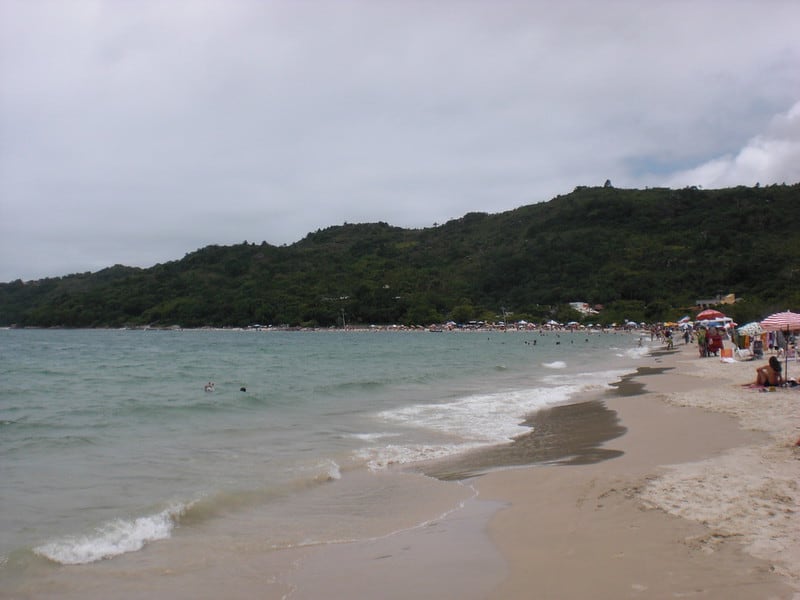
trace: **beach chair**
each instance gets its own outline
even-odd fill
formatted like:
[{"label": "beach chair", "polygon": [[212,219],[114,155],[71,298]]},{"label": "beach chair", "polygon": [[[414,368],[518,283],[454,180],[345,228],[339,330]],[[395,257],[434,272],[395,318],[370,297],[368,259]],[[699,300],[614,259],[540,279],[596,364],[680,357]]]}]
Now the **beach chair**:
[{"label": "beach chair", "polygon": [[754,360],[755,358],[754,354],[747,348],[740,348],[734,344],[732,344],[735,358],[738,360],[747,361]]}]

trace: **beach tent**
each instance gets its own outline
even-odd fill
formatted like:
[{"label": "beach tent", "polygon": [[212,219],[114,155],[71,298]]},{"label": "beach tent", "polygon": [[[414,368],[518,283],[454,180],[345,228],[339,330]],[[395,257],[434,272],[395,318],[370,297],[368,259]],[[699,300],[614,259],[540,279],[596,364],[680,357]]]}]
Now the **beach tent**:
[{"label": "beach tent", "polygon": [[788,381],[788,333],[800,330],[800,314],[789,311],[783,311],[785,312],[775,313],[767,317],[759,323],[764,331],[780,331],[785,332],[785,336],[787,341],[787,346],[785,354],[786,358],[786,365],[784,373],[784,381]]}]

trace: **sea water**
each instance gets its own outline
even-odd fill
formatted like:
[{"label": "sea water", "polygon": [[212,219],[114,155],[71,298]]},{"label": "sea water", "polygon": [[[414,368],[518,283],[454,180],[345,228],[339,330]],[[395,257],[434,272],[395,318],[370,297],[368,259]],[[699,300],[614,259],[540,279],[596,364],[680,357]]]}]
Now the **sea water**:
[{"label": "sea water", "polygon": [[[603,389],[633,369],[646,350],[638,335],[625,333],[548,332],[313,332],[170,330],[0,330],[0,579],[25,572],[32,565],[89,565],[117,559],[156,544],[170,544],[177,531],[208,530],[235,532],[237,519],[260,514],[258,537],[270,549],[365,535],[364,519],[404,493],[402,483],[382,482],[379,491],[337,492],[331,481],[363,478],[486,446],[506,443],[527,431],[522,419],[538,409],[579,399],[588,391]],[[212,381],[215,391],[203,390]]]}]

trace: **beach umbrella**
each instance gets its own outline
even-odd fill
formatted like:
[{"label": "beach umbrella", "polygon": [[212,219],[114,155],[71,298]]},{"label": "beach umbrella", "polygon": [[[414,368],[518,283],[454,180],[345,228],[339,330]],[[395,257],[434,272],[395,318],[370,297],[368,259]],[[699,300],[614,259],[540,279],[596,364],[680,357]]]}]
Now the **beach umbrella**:
[{"label": "beach umbrella", "polygon": [[[786,333],[787,343],[789,332],[800,330],[800,314],[789,311],[771,314],[761,321],[760,325],[764,331],[782,331]],[[786,349],[786,365],[784,373],[784,381],[788,381],[788,346]]]},{"label": "beach umbrella", "polygon": [[726,315],[714,309],[707,309],[700,312],[696,317],[697,320],[710,320],[724,318]]},{"label": "beach umbrella", "polygon": [[800,313],[794,313],[790,311],[783,311],[785,312],[775,313],[767,317],[759,323],[764,331],[787,331],[785,332],[800,330]]},{"label": "beach umbrella", "polygon": [[738,328],[737,330],[739,334],[754,337],[761,335],[764,332],[759,322],[750,322]]}]

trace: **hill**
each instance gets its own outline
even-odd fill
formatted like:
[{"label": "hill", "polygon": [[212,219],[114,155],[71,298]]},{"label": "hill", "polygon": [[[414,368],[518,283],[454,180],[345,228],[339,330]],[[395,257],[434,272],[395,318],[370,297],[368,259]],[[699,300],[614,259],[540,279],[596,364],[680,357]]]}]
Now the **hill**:
[{"label": "hill", "polygon": [[732,292],[745,300],[732,309],[740,321],[758,318],[766,312],[800,305],[800,184],[708,190],[577,188],[573,193],[499,214],[472,213],[437,227],[409,231],[383,223],[338,225],[311,233],[292,246],[246,243],[202,248],[178,260],[143,269],[117,265],[101,271],[35,281],[0,283],[0,325],[88,327],[116,327],[125,325],[244,326],[252,323],[324,326],[340,324],[343,314],[348,323],[426,323],[494,316],[504,310],[534,320],[565,315],[565,302],[578,300],[605,305],[603,320],[674,318],[701,297]]}]

